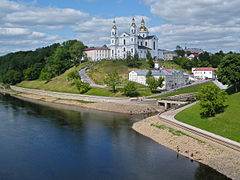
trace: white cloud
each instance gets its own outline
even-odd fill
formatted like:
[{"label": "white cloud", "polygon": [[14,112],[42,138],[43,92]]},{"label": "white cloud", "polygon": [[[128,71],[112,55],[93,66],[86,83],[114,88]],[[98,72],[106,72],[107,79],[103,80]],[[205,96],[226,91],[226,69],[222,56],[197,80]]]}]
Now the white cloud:
[{"label": "white cloud", "polygon": [[145,3],[150,6],[151,13],[155,16],[164,19],[167,23],[178,24],[213,24],[236,25],[240,25],[240,12],[239,14],[240,0],[180,0],[144,0]]}]

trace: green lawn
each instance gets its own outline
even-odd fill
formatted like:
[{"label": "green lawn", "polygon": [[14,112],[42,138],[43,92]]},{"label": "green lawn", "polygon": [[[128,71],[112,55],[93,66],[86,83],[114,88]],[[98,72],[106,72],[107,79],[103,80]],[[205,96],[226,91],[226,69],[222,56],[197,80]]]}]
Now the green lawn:
[{"label": "green lawn", "polygon": [[228,97],[228,98],[226,102],[227,107],[223,113],[219,114],[212,118],[201,118],[200,113],[200,107],[199,103],[193,106],[182,111],[175,116],[176,119],[180,121],[194,126],[199,128],[219,135],[233,140],[239,142],[240,142],[240,92],[235,94],[226,96]]},{"label": "green lawn", "polygon": [[209,82],[202,84],[194,86],[193,86],[179,90],[178,91],[167,94],[154,97],[150,97],[154,99],[155,98],[161,98],[166,97],[173,96],[181,94],[191,93],[195,93],[200,91],[202,87],[204,87],[210,84],[215,84],[212,82]]}]

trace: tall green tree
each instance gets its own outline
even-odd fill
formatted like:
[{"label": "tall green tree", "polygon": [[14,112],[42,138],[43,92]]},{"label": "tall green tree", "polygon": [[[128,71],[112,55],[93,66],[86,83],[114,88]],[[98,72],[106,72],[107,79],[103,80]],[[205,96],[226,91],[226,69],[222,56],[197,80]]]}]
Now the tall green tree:
[{"label": "tall green tree", "polygon": [[70,55],[73,60],[75,64],[79,62],[81,62],[81,58],[83,57],[83,51],[85,48],[84,44],[82,42],[78,41],[76,41],[69,49]]},{"label": "tall green tree", "polygon": [[158,88],[158,87],[162,87],[163,85],[164,78],[162,77],[157,78],[159,79],[155,79],[155,78],[151,76],[146,79],[146,84],[147,82],[149,89],[150,87],[151,92],[155,92]]},{"label": "tall green tree", "polygon": [[107,85],[107,86],[111,87],[113,92],[116,92],[116,85],[120,83],[120,76],[118,72],[116,71],[112,72],[108,72],[104,80],[104,81]]},{"label": "tall green tree", "polygon": [[154,63],[153,59],[149,50],[148,50],[146,55],[148,62],[148,63],[150,67],[150,68],[154,68]]},{"label": "tall green tree", "polygon": [[225,93],[216,86],[214,85],[209,85],[204,87],[203,87],[200,92],[196,94],[197,99],[201,101],[200,103],[201,109],[201,115],[204,117],[212,117],[216,115],[216,114],[224,111],[224,103],[226,99]]},{"label": "tall green tree", "polygon": [[22,77],[20,72],[13,70],[9,70],[5,75],[4,79],[4,83],[11,84],[13,85],[19,82],[21,82],[21,77]]},{"label": "tall green tree", "polygon": [[229,54],[222,60],[218,67],[218,73],[217,71],[218,80],[224,84],[226,84],[230,86],[234,86],[235,87],[235,91],[238,92],[240,89],[240,55],[234,54]]}]

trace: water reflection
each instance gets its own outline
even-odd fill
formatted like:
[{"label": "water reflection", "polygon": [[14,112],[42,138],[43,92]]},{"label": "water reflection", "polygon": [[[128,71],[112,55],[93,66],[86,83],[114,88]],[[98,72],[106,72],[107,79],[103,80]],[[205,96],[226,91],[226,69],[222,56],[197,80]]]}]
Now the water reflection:
[{"label": "water reflection", "polygon": [[84,179],[172,179],[213,179],[219,178],[226,179],[226,177],[208,167],[192,161],[182,156],[176,156],[176,153],[135,132],[131,128],[132,123],[142,118],[126,115],[74,108],[75,111],[69,110],[69,106],[38,104],[20,100],[9,96],[0,95],[0,164],[0,179]]}]

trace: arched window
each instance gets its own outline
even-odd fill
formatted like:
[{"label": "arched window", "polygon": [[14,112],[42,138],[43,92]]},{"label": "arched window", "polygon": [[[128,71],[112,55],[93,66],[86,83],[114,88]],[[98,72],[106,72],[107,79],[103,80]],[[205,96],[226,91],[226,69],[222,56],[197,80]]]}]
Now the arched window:
[{"label": "arched window", "polygon": [[125,48],[123,48],[124,53],[125,52]]},{"label": "arched window", "polygon": [[114,55],[114,50],[112,50],[112,55]]},{"label": "arched window", "polygon": [[125,38],[123,41],[124,46],[126,43]]},{"label": "arched window", "polygon": [[153,48],[155,51],[156,47],[156,44],[154,40],[153,44]]},{"label": "arched window", "polygon": [[145,42],[145,46],[147,46],[147,42]]}]

